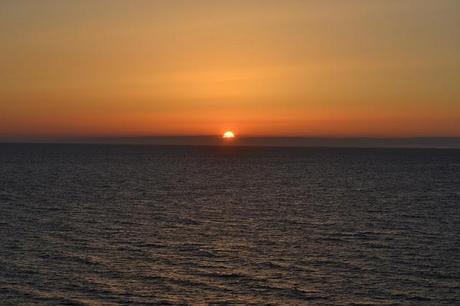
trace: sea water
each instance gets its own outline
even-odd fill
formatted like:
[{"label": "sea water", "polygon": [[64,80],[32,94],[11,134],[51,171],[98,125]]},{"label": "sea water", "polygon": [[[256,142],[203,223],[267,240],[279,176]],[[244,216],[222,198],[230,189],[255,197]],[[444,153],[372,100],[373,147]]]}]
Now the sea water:
[{"label": "sea water", "polygon": [[207,147],[175,146],[2,144],[0,150],[0,305],[43,304],[91,305],[146,304],[187,304],[372,305],[460,305],[460,151],[428,149],[353,149],[245,147],[223,146]]}]

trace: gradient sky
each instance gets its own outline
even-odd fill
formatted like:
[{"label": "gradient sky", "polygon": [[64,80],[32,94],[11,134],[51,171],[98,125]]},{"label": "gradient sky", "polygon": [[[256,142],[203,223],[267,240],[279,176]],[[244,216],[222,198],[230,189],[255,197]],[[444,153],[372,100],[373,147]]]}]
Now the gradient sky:
[{"label": "gradient sky", "polygon": [[218,134],[229,128],[242,135],[265,136],[361,136],[394,137],[419,136],[460,136],[460,1],[456,0],[291,0],[190,1],[97,0],[68,1],[54,0],[0,0],[0,136],[14,137],[49,136],[201,135]]}]

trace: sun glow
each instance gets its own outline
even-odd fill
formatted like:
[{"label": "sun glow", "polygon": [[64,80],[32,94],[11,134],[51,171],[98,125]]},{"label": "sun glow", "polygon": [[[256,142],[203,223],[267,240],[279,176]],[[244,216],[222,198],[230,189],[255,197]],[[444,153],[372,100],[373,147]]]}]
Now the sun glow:
[{"label": "sun glow", "polygon": [[226,139],[232,139],[236,136],[235,135],[232,131],[227,131],[223,134],[223,138]]}]

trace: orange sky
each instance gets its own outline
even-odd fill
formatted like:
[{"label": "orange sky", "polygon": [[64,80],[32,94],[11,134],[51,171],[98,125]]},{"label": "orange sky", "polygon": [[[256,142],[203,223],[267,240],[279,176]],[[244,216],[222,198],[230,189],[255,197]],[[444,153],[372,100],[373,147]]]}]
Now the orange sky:
[{"label": "orange sky", "polygon": [[7,0],[0,2],[0,136],[102,136],[147,135],[200,135],[219,134],[230,128],[241,135],[304,136],[460,136],[460,3],[455,0],[391,0],[385,1],[349,0],[303,1],[299,0],[195,1],[91,0],[73,1],[46,0],[38,1]]}]

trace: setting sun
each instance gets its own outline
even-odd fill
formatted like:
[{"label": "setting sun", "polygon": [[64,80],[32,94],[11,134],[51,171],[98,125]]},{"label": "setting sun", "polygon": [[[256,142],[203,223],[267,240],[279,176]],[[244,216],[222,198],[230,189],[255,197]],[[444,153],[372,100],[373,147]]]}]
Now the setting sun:
[{"label": "setting sun", "polygon": [[231,139],[235,137],[235,134],[231,131],[227,131],[223,134],[223,138],[227,139]]}]

